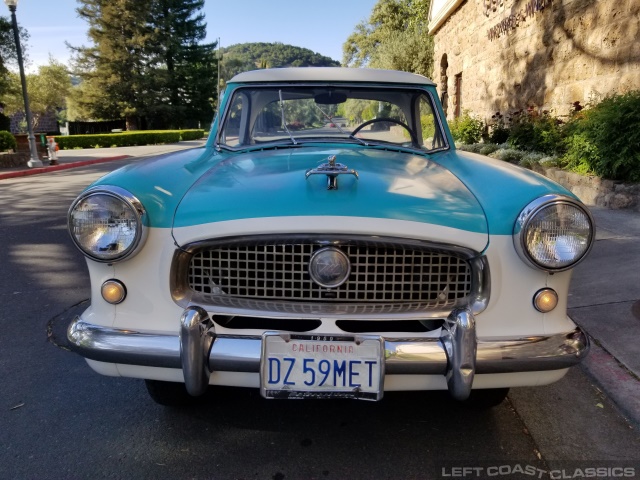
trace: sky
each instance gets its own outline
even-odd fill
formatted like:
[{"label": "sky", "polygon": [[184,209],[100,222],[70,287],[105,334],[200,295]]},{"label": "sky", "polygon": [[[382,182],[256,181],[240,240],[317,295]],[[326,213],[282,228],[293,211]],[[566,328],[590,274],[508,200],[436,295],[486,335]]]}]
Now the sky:
[{"label": "sky", "polygon": [[[342,45],[358,23],[368,18],[377,0],[323,0],[319,2],[307,0],[205,0],[204,14],[207,25],[207,43],[219,39],[223,48],[237,43],[260,42],[279,42],[309,49],[338,61],[342,61]],[[30,39],[27,45],[28,63],[26,67],[28,72],[37,71],[37,66],[49,64],[49,55],[65,64],[69,62],[70,54],[65,42],[75,46],[88,45],[86,34],[88,26],[76,14],[77,0],[18,0],[17,13],[18,24],[29,32]],[[0,14],[9,18],[10,13],[6,5],[0,4]]]}]

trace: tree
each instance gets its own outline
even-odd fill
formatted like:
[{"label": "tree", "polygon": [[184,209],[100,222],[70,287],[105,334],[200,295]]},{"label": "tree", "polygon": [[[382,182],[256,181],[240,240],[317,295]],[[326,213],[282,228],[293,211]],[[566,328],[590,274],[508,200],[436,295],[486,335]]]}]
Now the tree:
[{"label": "tree", "polygon": [[368,21],[358,24],[343,46],[343,64],[350,67],[367,67],[401,70],[431,76],[433,68],[433,38],[427,34],[428,13],[430,0],[379,0],[373,9]]},{"label": "tree", "polygon": [[[17,53],[11,20],[5,17],[0,17],[0,100],[12,88],[9,76],[9,71],[8,67],[17,67]],[[19,26],[19,35],[24,59],[26,60],[26,48],[29,38],[28,32]]]},{"label": "tree", "polygon": [[84,83],[83,88],[84,97],[77,100],[80,108],[87,108],[95,118],[109,119],[126,118],[128,129],[137,129],[140,117],[147,115],[148,107],[154,103],[149,96],[147,52],[154,33],[147,22],[152,0],[78,0],[81,5],[77,10],[79,16],[89,23],[88,37],[92,40],[93,46],[71,47],[75,54],[75,70]]},{"label": "tree", "polygon": [[201,123],[211,121],[213,114],[212,103],[216,96],[217,60],[214,52],[215,44],[201,44],[207,33],[202,10],[205,0],[77,0],[82,4],[76,12],[89,23],[88,35],[92,42],[91,46],[74,47],[76,72],[82,81],[81,87],[75,90],[73,105],[76,112],[88,112],[94,118],[109,119],[125,117],[128,129],[197,126]]},{"label": "tree", "polygon": [[169,124],[175,127],[196,126],[203,122],[210,122],[213,116],[213,103],[216,96],[217,58],[215,53],[216,43],[201,44],[206,36],[206,25],[202,11],[204,0],[155,0],[152,4],[150,21],[154,34],[152,45],[152,65],[156,69],[154,89],[157,95],[155,118],[157,123]]},{"label": "tree", "polygon": [[280,43],[269,43],[258,42],[254,43],[236,44],[223,49],[223,60],[221,65],[222,77],[227,80],[239,73],[260,68],[302,67],[311,66],[340,66],[340,63],[330,58],[314,52],[308,49]]},{"label": "tree", "polygon": [[[34,127],[37,131],[37,125],[40,118],[44,113],[64,110],[66,103],[66,98],[69,94],[72,86],[70,74],[64,65],[50,57],[48,65],[40,66],[37,73],[26,75],[26,79],[33,119]],[[19,74],[10,72],[8,76],[10,83],[9,92],[4,96],[5,104],[5,112],[10,115],[24,110],[24,104],[21,87],[21,82]]]}]

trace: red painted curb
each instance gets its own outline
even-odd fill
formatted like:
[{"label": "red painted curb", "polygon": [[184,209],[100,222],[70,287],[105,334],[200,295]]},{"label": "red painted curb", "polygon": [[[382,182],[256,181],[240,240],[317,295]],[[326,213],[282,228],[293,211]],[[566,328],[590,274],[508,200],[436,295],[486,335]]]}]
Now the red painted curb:
[{"label": "red painted curb", "polygon": [[0,173],[0,180],[5,179],[15,178],[33,175],[63,170],[85,166],[130,158],[132,155],[119,155],[121,156],[108,157],[62,164],[37,168],[33,168],[28,170],[22,170],[4,173]]}]

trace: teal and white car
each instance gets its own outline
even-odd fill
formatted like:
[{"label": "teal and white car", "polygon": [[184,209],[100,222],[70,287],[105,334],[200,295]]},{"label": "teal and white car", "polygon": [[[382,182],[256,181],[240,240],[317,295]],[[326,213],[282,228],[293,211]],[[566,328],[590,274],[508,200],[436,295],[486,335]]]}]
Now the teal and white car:
[{"label": "teal and white car", "polygon": [[91,305],[68,328],[70,344],[100,374],[144,379],[153,398],[161,404],[175,404],[203,394],[210,384],[256,388],[267,398],[350,398],[378,400],[392,390],[447,390],[456,401],[492,405],[501,402],[510,387],[545,385],[558,380],[588,353],[589,339],[566,315],[571,269],[587,255],[594,238],[594,224],[588,210],[567,190],[534,172],[482,156],[456,150],[433,83],[423,76],[402,72],[366,69],[300,68],[259,70],[240,74],[228,82],[206,146],[131,164],[100,179],[73,201],[68,218],[71,238],[86,257],[91,281]]}]

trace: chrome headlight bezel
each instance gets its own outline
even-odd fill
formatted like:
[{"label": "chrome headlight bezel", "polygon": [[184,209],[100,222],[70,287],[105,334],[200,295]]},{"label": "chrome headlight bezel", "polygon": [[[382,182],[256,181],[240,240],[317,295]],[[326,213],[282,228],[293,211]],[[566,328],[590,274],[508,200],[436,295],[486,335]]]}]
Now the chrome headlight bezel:
[{"label": "chrome headlight bezel", "polygon": [[[130,258],[138,253],[144,244],[148,235],[147,214],[145,209],[141,202],[132,194],[126,190],[120,187],[108,185],[101,185],[89,189],[82,193],[72,204],[69,209],[67,218],[68,230],[72,240],[75,245],[84,255],[93,260],[100,263],[115,263]],[[98,195],[103,195],[111,197],[121,202],[125,208],[129,210],[133,215],[135,219],[135,233],[134,238],[128,246],[123,250],[113,255],[106,254],[102,255],[97,255],[80,242],[74,233],[73,222],[73,215],[76,210],[77,206],[89,198]]]},{"label": "chrome headlight bezel", "polygon": [[[522,260],[528,265],[536,269],[546,271],[550,273],[565,271],[575,267],[579,263],[586,257],[592,247],[595,236],[595,224],[592,216],[588,209],[578,201],[570,197],[556,194],[541,196],[531,202],[522,210],[515,223],[513,237],[515,249]],[[529,250],[527,246],[527,234],[533,222],[540,213],[549,208],[555,208],[559,206],[569,207],[574,208],[583,214],[589,225],[589,230],[586,236],[585,247],[581,252],[568,262],[557,262],[557,264],[546,264],[535,257]]]}]

